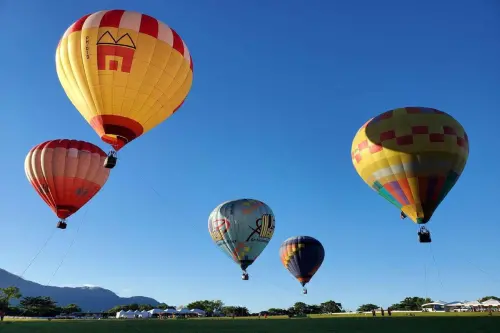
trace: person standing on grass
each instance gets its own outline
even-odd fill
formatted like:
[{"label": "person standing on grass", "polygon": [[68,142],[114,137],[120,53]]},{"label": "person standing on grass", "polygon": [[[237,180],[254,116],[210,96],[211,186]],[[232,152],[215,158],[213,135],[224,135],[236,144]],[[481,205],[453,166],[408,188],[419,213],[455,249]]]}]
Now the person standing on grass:
[{"label": "person standing on grass", "polygon": [[393,315],[392,314],[392,311],[390,307],[387,309],[388,315],[389,316]]},{"label": "person standing on grass", "polygon": [[5,312],[2,310],[4,309],[0,310],[0,321],[3,321],[4,320]]},{"label": "person standing on grass", "polygon": [[375,309],[372,309],[372,316],[375,317],[376,316],[376,312]]},{"label": "person standing on grass", "polygon": [[385,316],[385,313],[383,308],[381,308],[381,315],[384,316]]}]

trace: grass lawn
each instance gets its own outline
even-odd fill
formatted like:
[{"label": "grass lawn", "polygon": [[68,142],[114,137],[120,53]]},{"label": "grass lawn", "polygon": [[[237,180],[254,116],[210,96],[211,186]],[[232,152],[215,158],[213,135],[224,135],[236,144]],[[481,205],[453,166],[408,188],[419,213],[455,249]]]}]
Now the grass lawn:
[{"label": "grass lawn", "polygon": [[452,332],[469,333],[487,333],[500,332],[500,315],[490,317],[482,315],[472,314],[426,315],[418,314],[414,317],[402,315],[390,317],[352,316],[332,316],[319,318],[279,319],[220,319],[160,320],[91,320],[41,321],[32,320],[16,321],[7,321],[0,324],[0,333],[46,333],[110,333],[141,333],[158,332],[181,333],[222,333],[226,332],[247,333],[276,333],[307,332],[354,333],[444,333]]}]

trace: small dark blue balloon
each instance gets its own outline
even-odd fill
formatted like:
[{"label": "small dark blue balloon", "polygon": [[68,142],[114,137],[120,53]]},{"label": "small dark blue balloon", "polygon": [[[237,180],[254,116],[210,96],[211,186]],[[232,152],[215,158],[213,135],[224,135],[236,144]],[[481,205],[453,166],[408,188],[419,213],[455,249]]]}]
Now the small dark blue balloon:
[{"label": "small dark blue balloon", "polygon": [[324,259],[325,255],[324,247],[322,245],[317,239],[309,236],[296,236],[288,239],[283,242],[279,249],[281,261],[285,267],[301,284],[303,286],[308,283],[320,267]]}]

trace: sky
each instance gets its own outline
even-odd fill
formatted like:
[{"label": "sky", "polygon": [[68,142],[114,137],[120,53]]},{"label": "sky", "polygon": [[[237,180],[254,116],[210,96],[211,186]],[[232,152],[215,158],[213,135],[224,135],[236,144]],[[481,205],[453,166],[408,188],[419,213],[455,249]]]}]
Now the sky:
[{"label": "sky", "polygon": [[[100,285],[126,297],[136,295],[149,296],[169,304],[182,305],[198,299],[221,299],[228,305],[246,305],[251,311],[290,306],[299,300],[313,305],[332,299],[353,310],[365,302],[388,306],[408,296],[427,296],[437,300],[472,300],[488,295],[500,295],[499,226],[494,208],[497,203],[499,154],[492,152],[500,118],[500,43],[500,4],[494,0],[433,1],[429,0],[276,1],[184,0],[156,1],[61,1],[5,0],[0,4],[2,39],[0,90],[2,97],[0,136],[2,143],[0,219],[2,234],[0,267],[20,275],[48,238],[48,242],[24,275],[27,280],[59,286]],[[128,9],[152,15],[175,29],[187,44],[194,60],[194,83],[184,106],[173,116],[120,151],[120,160],[100,194],[69,219],[68,230],[54,229],[57,219],[27,181],[23,167],[25,155],[35,145],[49,139],[68,138],[88,141],[108,149],[67,98],[55,71],[55,49],[66,28],[83,15],[105,9]],[[451,113],[465,128],[470,140],[470,156],[463,175],[428,224],[434,238],[431,246],[417,243],[417,226],[399,218],[399,211],[369,188],[356,173],[350,157],[351,143],[357,129],[372,117],[387,110],[407,106],[429,106]],[[257,261],[249,269],[250,281],[240,281],[240,268],[215,246],[207,231],[208,214],[222,201],[247,197],[262,200],[272,208],[276,216],[275,235]],[[325,262],[310,282],[308,295],[302,295],[301,286],[280,263],[277,249],[285,238],[305,234],[320,239],[326,250]]]}]

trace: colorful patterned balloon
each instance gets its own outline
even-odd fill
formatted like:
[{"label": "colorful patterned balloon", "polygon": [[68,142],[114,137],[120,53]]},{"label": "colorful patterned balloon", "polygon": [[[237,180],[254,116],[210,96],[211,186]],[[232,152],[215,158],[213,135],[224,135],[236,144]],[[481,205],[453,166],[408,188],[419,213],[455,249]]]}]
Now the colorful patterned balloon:
[{"label": "colorful patterned balloon", "polygon": [[287,270],[300,282],[303,287],[310,281],[322,264],[324,260],[325,254],[324,248],[318,240],[309,236],[297,236],[286,239],[280,247],[279,252],[281,261]]},{"label": "colorful patterned balloon", "polygon": [[465,167],[469,153],[469,142],[467,134],[461,124],[448,114],[432,108],[418,107],[406,107],[388,111],[370,120],[359,129],[353,141],[351,153],[353,164],[360,177],[375,191],[399,209],[415,223],[424,224],[428,222],[439,205],[457,182]]},{"label": "colorful patterned balloon", "polygon": [[221,250],[225,253],[245,271],[257,258],[268,244],[274,233],[275,227],[275,221],[274,214],[270,207],[261,201],[250,199],[240,199],[222,203],[213,210],[208,219],[208,230],[212,239]]}]

